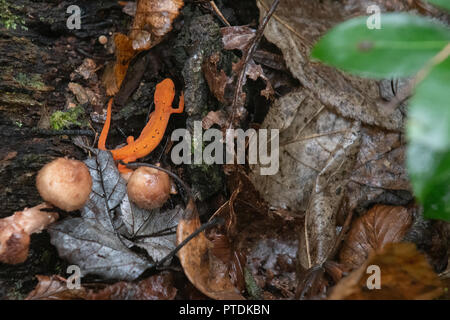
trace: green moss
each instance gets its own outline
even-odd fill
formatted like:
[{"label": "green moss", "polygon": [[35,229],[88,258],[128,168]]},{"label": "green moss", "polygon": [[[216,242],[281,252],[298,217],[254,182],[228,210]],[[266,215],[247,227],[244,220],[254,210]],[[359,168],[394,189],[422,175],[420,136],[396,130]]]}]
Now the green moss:
[{"label": "green moss", "polygon": [[22,93],[10,92],[0,91],[0,103],[7,104],[5,105],[19,106],[32,107],[37,106],[42,108],[43,104],[37,101],[30,96],[30,95]]},{"label": "green moss", "polygon": [[21,290],[23,286],[23,281],[19,279],[17,279],[15,283],[14,287],[10,288],[10,289],[7,295],[10,300],[24,300],[26,296],[25,294],[21,292]]},{"label": "green moss", "polygon": [[190,180],[193,192],[200,201],[203,201],[210,197],[219,191],[224,189],[224,178],[222,170],[220,165],[212,164],[213,165],[203,164],[192,164],[187,166],[187,170]]},{"label": "green moss", "polygon": [[261,288],[259,288],[251,272],[248,268],[244,268],[244,275],[246,287],[248,293],[250,297],[250,299],[257,300],[261,299]]},{"label": "green moss", "polygon": [[10,29],[17,29],[17,27],[19,27],[25,30],[27,30],[27,26],[24,26],[25,22],[23,18],[13,14],[12,10],[20,10],[22,7],[16,5],[5,0],[0,0],[0,24],[4,26],[5,28]]},{"label": "green moss", "polygon": [[84,115],[84,109],[78,105],[77,107],[69,109],[68,111],[57,111],[52,114],[50,118],[50,125],[52,129],[56,130],[60,130],[65,128],[69,128],[71,126],[85,127],[86,123],[82,120],[80,120],[80,116]]},{"label": "green moss", "polygon": [[41,91],[45,91],[49,90],[49,87],[44,84],[40,75],[38,74],[27,75],[23,73],[20,73],[15,76],[14,80],[20,85],[25,88],[28,88],[34,90]]}]

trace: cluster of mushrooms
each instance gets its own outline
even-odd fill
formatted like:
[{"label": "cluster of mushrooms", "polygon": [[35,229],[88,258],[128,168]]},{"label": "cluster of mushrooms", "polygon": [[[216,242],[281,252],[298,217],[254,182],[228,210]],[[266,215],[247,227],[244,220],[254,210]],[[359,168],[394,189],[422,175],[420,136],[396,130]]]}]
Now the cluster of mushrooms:
[{"label": "cluster of mushrooms", "polygon": [[[92,179],[86,165],[81,161],[64,158],[59,158],[46,165],[39,171],[36,182],[37,189],[44,200],[65,211],[74,211],[82,208],[88,199],[92,186]],[[140,167],[134,171],[128,179],[127,188],[128,198],[141,208],[149,210],[160,207],[168,200],[171,192],[171,182],[170,178],[166,173],[156,169],[147,167]]]},{"label": "cluster of mushrooms", "polygon": [[[66,158],[58,158],[42,167],[37,176],[36,185],[40,195],[47,202],[32,208],[26,208],[6,218],[0,219],[0,262],[11,264],[16,264],[24,262],[28,255],[30,239],[30,234],[40,232],[48,225],[59,219],[58,213],[46,211],[53,206],[69,212],[81,209],[88,200],[92,187],[92,178],[87,167],[83,162]],[[161,207],[168,199],[173,190],[171,180],[167,173],[148,167],[140,167],[127,177],[127,191],[129,199],[141,208],[149,210]]]}]

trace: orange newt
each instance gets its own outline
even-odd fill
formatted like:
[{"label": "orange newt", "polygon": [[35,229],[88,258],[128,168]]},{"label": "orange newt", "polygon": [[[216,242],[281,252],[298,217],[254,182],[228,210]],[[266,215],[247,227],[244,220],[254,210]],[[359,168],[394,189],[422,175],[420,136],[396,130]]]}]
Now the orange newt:
[{"label": "orange newt", "polygon": [[[175,96],[175,87],[173,81],[168,78],[157,84],[154,96],[155,107],[155,111],[151,113],[150,118],[148,122],[139,136],[135,141],[133,136],[127,137],[127,145],[118,149],[110,150],[113,156],[114,160],[121,160],[126,163],[132,162],[147,155],[157,147],[162,139],[164,134],[171,114],[176,113],[182,113],[184,110],[184,97],[182,92],[180,98],[179,107],[176,109],[172,108],[172,103]],[[105,146],[111,120],[111,113],[113,98],[108,101],[107,118],[101,133],[98,144],[98,148],[102,150],[106,150]],[[119,164],[118,168],[121,173],[132,172],[123,165]]]}]

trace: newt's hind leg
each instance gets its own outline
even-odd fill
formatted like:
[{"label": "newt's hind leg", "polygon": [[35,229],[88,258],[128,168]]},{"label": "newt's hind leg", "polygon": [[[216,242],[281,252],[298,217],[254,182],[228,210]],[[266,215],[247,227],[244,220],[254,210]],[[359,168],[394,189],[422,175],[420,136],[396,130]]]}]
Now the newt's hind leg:
[{"label": "newt's hind leg", "polygon": [[179,105],[177,109],[171,108],[171,113],[182,113],[184,110],[184,93],[182,92],[180,96]]}]

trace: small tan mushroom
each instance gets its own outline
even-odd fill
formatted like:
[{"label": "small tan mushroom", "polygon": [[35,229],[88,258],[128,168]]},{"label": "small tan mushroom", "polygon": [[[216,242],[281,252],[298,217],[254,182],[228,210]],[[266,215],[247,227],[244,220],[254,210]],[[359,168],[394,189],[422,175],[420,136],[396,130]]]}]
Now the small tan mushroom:
[{"label": "small tan mushroom", "polygon": [[141,167],[135,170],[128,181],[127,190],[129,199],[141,208],[149,210],[161,207],[168,199],[170,195],[172,187],[171,180],[166,173],[156,169],[147,167]]},{"label": "small tan mushroom", "polygon": [[59,158],[44,166],[39,172],[36,181],[37,188],[42,198],[55,206],[66,211],[73,211],[82,208],[89,196],[92,186],[92,180],[88,168],[83,162],[76,160],[72,160],[65,158]]}]

